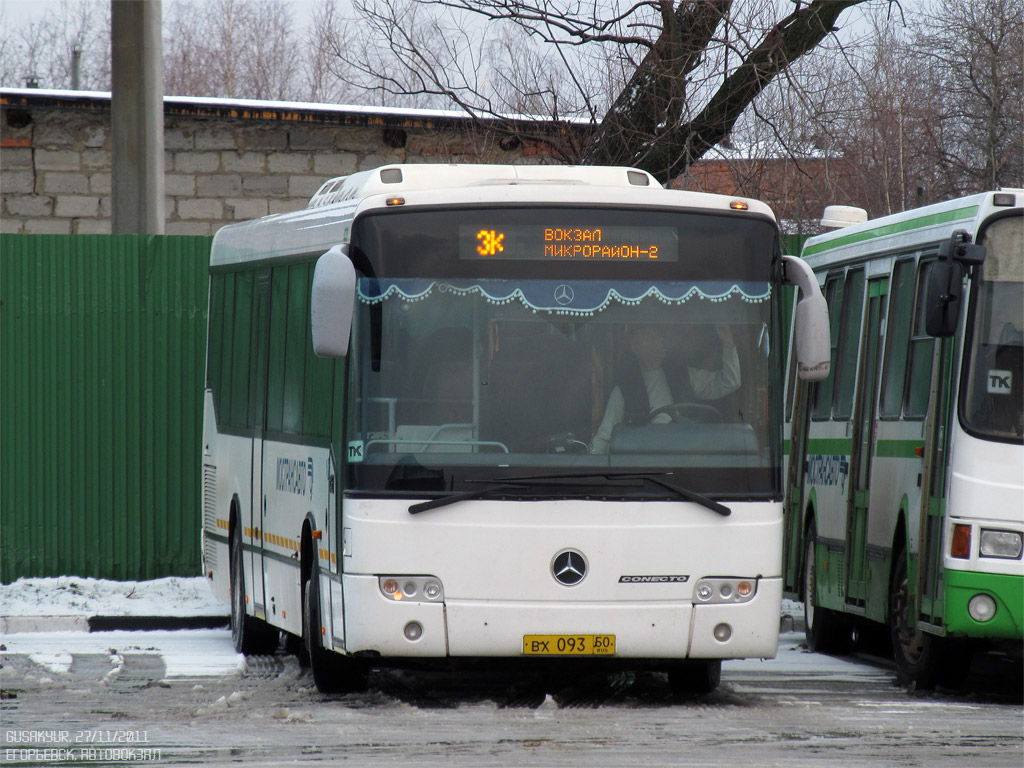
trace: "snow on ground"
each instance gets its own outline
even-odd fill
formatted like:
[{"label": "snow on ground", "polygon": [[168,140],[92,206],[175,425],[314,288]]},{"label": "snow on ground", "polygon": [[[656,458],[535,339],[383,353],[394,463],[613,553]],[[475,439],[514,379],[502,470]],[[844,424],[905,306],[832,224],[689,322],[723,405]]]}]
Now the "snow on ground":
[{"label": "snow on ground", "polygon": [[67,576],[52,578],[22,578],[10,584],[0,584],[0,617],[38,616],[42,617],[93,616],[227,616],[228,608],[214,597],[203,577],[188,578],[172,577],[148,581],[114,581]]},{"label": "snow on ground", "polygon": [[[11,584],[0,584],[0,617],[35,616],[173,616],[178,617],[201,616],[227,616],[229,608],[214,597],[203,577],[186,578],[172,577],[148,581],[114,581],[67,576],[54,578],[22,578]],[[782,615],[802,620],[804,614],[802,602],[783,600]]]},{"label": "snow on ground", "polygon": [[165,665],[164,678],[186,678],[230,675],[245,669],[245,657],[235,652],[229,630],[180,630],[174,631],[46,632],[16,633],[4,635],[0,655],[26,655],[55,676],[69,672],[75,656],[86,655],[109,655],[112,668],[116,668],[127,654],[155,654],[161,657]]}]

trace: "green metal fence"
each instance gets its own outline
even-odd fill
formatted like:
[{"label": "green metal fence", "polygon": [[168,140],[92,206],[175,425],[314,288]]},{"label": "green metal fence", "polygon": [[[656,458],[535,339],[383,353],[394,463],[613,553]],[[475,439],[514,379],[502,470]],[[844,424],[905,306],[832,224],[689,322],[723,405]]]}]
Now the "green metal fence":
[{"label": "green metal fence", "polygon": [[200,487],[199,475],[210,237],[1,235],[0,242],[0,578],[5,583],[23,576],[74,575],[118,579],[142,579],[199,573]]},{"label": "green metal fence", "polygon": [[[0,235],[0,581],[6,583],[23,576],[73,575],[117,579],[143,579],[199,573],[200,459],[210,237]],[[784,238],[783,248],[798,253],[799,239]]]}]

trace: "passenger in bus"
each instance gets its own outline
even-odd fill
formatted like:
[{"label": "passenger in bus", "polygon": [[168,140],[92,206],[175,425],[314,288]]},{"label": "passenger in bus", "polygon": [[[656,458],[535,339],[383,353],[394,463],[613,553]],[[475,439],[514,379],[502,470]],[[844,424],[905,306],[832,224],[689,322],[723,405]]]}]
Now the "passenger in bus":
[{"label": "passenger in bus", "polygon": [[614,426],[623,422],[634,425],[671,422],[673,416],[666,412],[650,417],[656,410],[678,403],[717,400],[737,390],[740,385],[740,365],[731,329],[727,326],[715,326],[721,344],[720,367],[714,371],[704,362],[688,365],[667,359],[670,347],[664,330],[656,326],[636,326],[628,334],[629,347],[617,366],[616,384],[611,393],[601,422],[590,446],[591,454],[607,454]]}]

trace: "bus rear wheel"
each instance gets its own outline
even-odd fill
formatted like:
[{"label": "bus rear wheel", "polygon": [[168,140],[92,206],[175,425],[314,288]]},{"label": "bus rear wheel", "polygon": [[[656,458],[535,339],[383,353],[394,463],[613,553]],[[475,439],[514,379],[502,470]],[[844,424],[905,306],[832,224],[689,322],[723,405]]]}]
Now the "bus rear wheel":
[{"label": "bus rear wheel", "polygon": [[232,638],[235,650],[246,655],[262,655],[275,653],[279,639],[278,632],[258,619],[247,615],[245,585],[243,565],[243,551],[240,528],[236,525],[233,530],[230,548],[230,567],[231,613],[230,622]]},{"label": "bus rear wheel", "polygon": [[852,630],[839,614],[832,610],[818,606],[816,602],[816,526],[812,523],[808,528],[805,539],[806,545],[805,553],[803,590],[805,614],[805,635],[808,649],[814,652],[827,653],[847,653],[852,645]]},{"label": "bus rear wheel", "polygon": [[303,634],[311,671],[316,689],[322,693],[338,693],[365,689],[367,682],[366,672],[355,661],[346,658],[324,647],[320,605],[319,575],[314,572],[306,582],[303,597]]}]

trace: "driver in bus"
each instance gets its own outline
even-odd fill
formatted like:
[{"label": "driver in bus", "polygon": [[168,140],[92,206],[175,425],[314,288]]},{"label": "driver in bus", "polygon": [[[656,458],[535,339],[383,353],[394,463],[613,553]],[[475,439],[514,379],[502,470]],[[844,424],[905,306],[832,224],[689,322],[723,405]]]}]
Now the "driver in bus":
[{"label": "driver in bus", "polygon": [[736,391],[740,385],[740,365],[731,329],[727,326],[715,326],[721,345],[721,366],[715,371],[699,365],[671,365],[667,358],[669,347],[664,330],[656,326],[645,325],[632,328],[628,333],[629,348],[620,361],[615,384],[608,401],[604,416],[590,446],[591,454],[608,453],[613,427],[622,422],[638,425],[650,423],[669,423],[672,419],[671,413],[664,411],[652,417],[654,412],[677,403],[716,400]]}]

